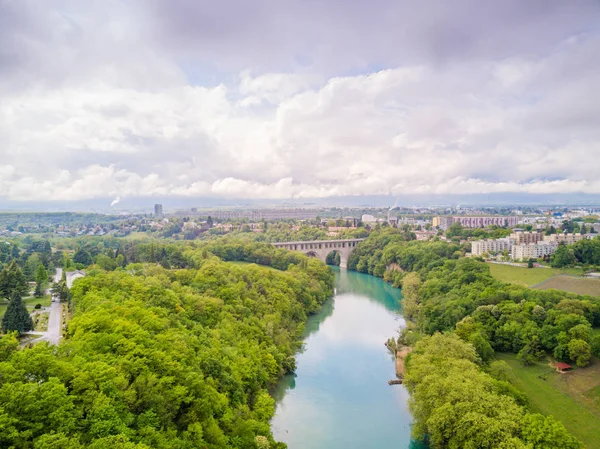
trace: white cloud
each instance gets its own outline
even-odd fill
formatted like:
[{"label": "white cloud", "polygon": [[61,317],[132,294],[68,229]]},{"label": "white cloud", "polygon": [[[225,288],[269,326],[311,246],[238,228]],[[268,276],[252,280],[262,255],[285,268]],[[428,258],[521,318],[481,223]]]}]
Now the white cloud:
[{"label": "white cloud", "polygon": [[477,57],[440,64],[424,59],[358,75],[334,76],[309,67],[270,73],[248,69],[218,78],[218,82],[196,82],[193,70],[167,52],[152,48],[140,38],[145,26],[120,2],[121,16],[98,10],[80,12],[76,3],[65,2],[70,6],[61,15],[54,10],[36,38],[31,38],[27,56],[39,64],[39,73],[15,65],[11,72],[0,72],[0,197],[13,200],[75,200],[106,197],[169,195],[239,198],[302,198],[368,194],[529,192],[534,193],[600,192],[600,106],[591,93],[597,89],[600,62],[595,57],[600,41],[596,35],[568,35],[546,51],[491,58]]}]

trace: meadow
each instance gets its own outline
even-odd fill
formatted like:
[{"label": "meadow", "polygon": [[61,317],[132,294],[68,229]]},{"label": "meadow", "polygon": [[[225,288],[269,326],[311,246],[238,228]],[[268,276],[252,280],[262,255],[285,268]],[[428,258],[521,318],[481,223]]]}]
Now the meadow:
[{"label": "meadow", "polygon": [[511,369],[512,382],[528,396],[532,410],[540,413],[552,415],[563,423],[568,430],[579,439],[590,449],[600,449],[600,441],[598,426],[600,419],[600,361],[596,359],[587,367],[575,369],[568,373],[563,374],[557,373],[547,361],[525,367],[516,359],[516,354],[500,354],[496,357],[508,363]]},{"label": "meadow", "polygon": [[534,288],[542,290],[554,289],[571,292],[582,295],[600,296],[600,280],[595,279],[558,275],[546,280],[537,285],[534,286]]},{"label": "meadow", "polygon": [[488,263],[492,276],[503,282],[510,283],[515,283],[528,286],[533,286],[542,282],[556,275],[568,275],[577,276],[583,274],[582,269],[572,268],[565,269],[545,268],[531,268],[493,263]]}]

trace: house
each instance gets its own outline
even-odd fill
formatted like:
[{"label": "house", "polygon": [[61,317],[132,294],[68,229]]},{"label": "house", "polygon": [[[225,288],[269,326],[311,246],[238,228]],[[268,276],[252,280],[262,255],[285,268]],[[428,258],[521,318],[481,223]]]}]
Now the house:
[{"label": "house", "polygon": [[572,366],[566,363],[562,362],[558,362],[555,364],[556,370],[556,371],[562,374],[563,374],[567,372],[572,369]]},{"label": "house", "polygon": [[72,286],[74,281],[77,279],[85,276],[85,271],[81,270],[74,270],[76,271],[67,272],[65,277],[66,277],[67,288],[71,288]]}]

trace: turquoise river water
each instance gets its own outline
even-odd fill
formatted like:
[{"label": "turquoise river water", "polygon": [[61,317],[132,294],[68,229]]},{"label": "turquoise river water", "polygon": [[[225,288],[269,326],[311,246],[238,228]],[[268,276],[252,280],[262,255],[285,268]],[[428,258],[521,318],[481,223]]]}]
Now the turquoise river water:
[{"label": "turquoise river water", "polygon": [[402,385],[389,386],[388,381],[396,376],[393,357],[383,344],[389,337],[397,336],[397,331],[404,323],[401,313],[400,292],[376,277],[335,268],[336,282],[336,293],[319,314],[310,318],[307,324],[304,351],[297,355],[297,374],[284,377],[274,394],[277,401],[276,413],[272,421],[272,429],[276,440],[286,442],[289,449],[415,449],[420,446],[410,439],[411,417],[407,407],[408,393]]}]

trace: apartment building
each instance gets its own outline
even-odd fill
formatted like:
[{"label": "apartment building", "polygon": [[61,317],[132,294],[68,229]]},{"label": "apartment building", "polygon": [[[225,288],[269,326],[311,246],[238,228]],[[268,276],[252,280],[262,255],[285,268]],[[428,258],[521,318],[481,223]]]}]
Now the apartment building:
[{"label": "apartment building", "polygon": [[491,226],[508,227],[513,227],[517,225],[519,218],[515,216],[482,216],[464,217],[453,217],[453,223],[459,223],[466,228],[483,228]]},{"label": "apartment building", "polygon": [[510,252],[513,246],[513,241],[509,238],[503,238],[499,239],[482,240],[474,241],[471,243],[472,248],[471,253],[475,256],[480,256],[484,254],[488,254],[490,255],[495,254],[502,253],[506,251]]},{"label": "apartment building", "polygon": [[539,241],[541,242],[515,245],[512,248],[512,258],[515,260],[527,260],[531,258],[537,259],[555,253],[559,243],[547,241]]},{"label": "apartment building", "polygon": [[541,232],[527,232],[522,231],[518,232],[514,232],[508,237],[513,240],[515,244],[523,244],[536,243],[540,241],[544,240],[544,234]]},{"label": "apartment building", "polygon": [[437,216],[439,217],[434,217],[432,221],[432,225],[441,229],[446,230],[452,225],[453,221],[453,217],[443,216]]},{"label": "apartment building", "polygon": [[300,220],[313,219],[318,215],[319,211],[314,209],[301,209],[267,209],[245,210],[221,210],[203,211],[198,215],[205,216],[210,216],[214,219],[221,220],[248,219],[252,221],[271,220],[298,219]]},{"label": "apartment building", "polygon": [[585,238],[585,236],[581,234],[552,234],[544,237],[544,241],[546,241],[558,244],[558,243],[573,244]]}]

